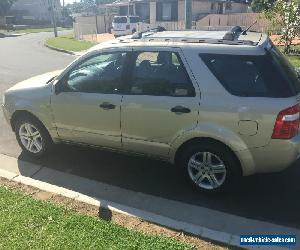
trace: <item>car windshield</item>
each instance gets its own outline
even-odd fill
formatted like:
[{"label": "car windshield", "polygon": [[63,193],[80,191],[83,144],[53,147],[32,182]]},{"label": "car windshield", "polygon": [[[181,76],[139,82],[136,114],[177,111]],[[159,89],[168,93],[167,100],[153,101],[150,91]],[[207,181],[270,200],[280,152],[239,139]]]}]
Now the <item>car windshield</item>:
[{"label": "car windshield", "polygon": [[113,20],[114,23],[127,23],[127,17],[115,17]]}]

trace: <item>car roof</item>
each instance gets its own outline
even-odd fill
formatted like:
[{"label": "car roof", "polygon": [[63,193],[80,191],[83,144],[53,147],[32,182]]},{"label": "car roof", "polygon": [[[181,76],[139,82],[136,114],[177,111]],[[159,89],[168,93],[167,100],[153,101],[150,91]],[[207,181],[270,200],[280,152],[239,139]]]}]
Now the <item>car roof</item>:
[{"label": "car roof", "polygon": [[118,16],[114,16],[114,18],[117,17],[117,18],[122,17],[138,17],[140,16],[136,16],[128,15],[130,16],[125,15],[122,15]]},{"label": "car roof", "polygon": [[144,32],[140,35],[138,34],[125,36],[106,42],[102,43],[91,48],[90,50],[97,50],[112,47],[138,47],[142,46],[147,47],[160,46],[193,47],[207,47],[212,45],[215,47],[230,47],[231,49],[245,47],[249,48],[264,47],[269,42],[267,34],[256,32],[246,32],[244,35],[242,32],[234,33],[230,30],[212,31],[201,31],[197,30],[179,31],[164,31],[158,32],[150,30]]}]

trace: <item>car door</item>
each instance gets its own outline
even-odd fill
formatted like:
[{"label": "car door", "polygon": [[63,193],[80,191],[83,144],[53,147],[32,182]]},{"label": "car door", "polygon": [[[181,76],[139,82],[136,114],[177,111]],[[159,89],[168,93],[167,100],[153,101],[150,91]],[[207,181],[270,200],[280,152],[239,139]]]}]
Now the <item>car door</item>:
[{"label": "car door", "polygon": [[131,55],[125,90],[123,95],[121,119],[122,137],[122,142],[124,149],[131,151],[164,157],[168,157],[171,141],[186,130],[194,128],[197,124],[199,107],[200,95],[198,86],[188,68],[180,49],[174,48],[151,48],[146,50],[142,49],[134,49]]},{"label": "car door", "polygon": [[63,140],[114,148],[121,148],[120,116],[120,108],[122,96],[119,93],[124,66],[124,61],[126,57],[126,52],[121,52],[112,50],[91,55],[75,64],[55,86],[55,94],[52,95],[51,102],[53,116],[59,137]]}]

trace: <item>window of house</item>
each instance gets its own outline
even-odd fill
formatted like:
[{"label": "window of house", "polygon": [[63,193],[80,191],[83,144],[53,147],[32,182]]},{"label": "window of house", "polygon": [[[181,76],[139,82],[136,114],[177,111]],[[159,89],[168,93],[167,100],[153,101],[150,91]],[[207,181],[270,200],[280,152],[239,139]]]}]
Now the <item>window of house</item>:
[{"label": "window of house", "polygon": [[172,7],[171,3],[162,3],[162,20],[165,21],[170,21],[172,18]]}]

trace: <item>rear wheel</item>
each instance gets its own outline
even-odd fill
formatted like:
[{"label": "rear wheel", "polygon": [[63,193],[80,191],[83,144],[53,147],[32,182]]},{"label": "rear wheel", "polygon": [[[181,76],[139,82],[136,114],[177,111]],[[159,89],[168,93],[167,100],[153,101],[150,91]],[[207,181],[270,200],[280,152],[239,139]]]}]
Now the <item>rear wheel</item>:
[{"label": "rear wheel", "polygon": [[52,140],[48,132],[42,124],[36,119],[30,116],[23,116],[16,120],[15,131],[17,140],[24,153],[25,153],[31,157],[35,158],[39,158],[43,156],[47,153],[50,148],[52,144]]},{"label": "rear wheel", "polygon": [[183,170],[185,175],[189,181],[196,188],[201,191],[208,192],[219,192],[223,191],[227,189],[240,177],[241,173],[239,165],[232,152],[225,147],[217,143],[206,142],[208,143],[198,143],[191,145],[185,149],[180,157],[180,164]]}]

